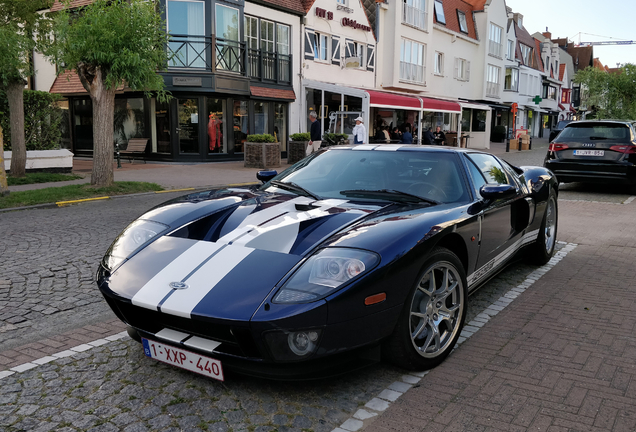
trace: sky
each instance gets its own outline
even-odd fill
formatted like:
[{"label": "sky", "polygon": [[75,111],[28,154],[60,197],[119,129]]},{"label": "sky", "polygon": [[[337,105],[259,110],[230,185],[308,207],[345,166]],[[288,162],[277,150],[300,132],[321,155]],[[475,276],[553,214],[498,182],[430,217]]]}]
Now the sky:
[{"label": "sky", "polygon": [[580,35],[580,41],[587,42],[618,40],[634,40],[634,44],[626,45],[594,46],[594,57],[600,59],[601,63],[611,68],[617,67],[617,63],[631,63],[636,64],[636,0],[505,0],[507,6],[523,15],[523,24],[525,28],[531,35],[536,32],[545,32],[547,27],[553,39],[566,37],[575,42],[579,43],[579,33],[585,33]]}]

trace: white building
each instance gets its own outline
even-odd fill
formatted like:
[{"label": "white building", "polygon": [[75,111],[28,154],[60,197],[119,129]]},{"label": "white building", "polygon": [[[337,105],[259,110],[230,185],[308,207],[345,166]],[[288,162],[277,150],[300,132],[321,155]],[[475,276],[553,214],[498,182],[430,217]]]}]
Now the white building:
[{"label": "white building", "polygon": [[544,73],[542,76],[542,89],[540,107],[543,110],[542,117],[540,136],[549,136],[550,130],[555,126],[561,111],[559,107],[562,82],[559,78],[560,62],[559,47],[557,43],[551,41],[551,33],[547,32],[533,34],[533,37],[540,42],[541,54],[541,58],[543,63]]}]

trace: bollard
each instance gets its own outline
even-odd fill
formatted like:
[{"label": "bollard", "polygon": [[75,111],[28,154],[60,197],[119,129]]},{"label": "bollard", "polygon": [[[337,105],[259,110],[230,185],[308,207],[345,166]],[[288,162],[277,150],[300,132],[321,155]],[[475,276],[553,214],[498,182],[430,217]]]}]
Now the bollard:
[{"label": "bollard", "polygon": [[509,152],[510,146],[510,138],[507,138],[506,143],[506,152]]},{"label": "bollard", "polygon": [[122,168],[121,163],[119,147],[119,144],[117,143],[115,144],[116,150],[117,168]]}]

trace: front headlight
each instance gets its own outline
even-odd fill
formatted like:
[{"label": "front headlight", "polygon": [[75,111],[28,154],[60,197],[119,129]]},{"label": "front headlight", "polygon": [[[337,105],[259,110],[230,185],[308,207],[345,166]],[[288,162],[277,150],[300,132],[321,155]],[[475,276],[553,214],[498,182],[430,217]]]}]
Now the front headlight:
[{"label": "front headlight", "polygon": [[129,225],[115,240],[107,252],[104,258],[103,263],[106,268],[112,271],[126,259],[152,239],[170,228],[166,225],[152,221],[142,220],[137,220]]},{"label": "front headlight", "polygon": [[274,303],[309,303],[324,298],[337,290],[340,286],[370,270],[376,266],[380,260],[379,256],[371,252],[356,249],[334,248],[326,248],[313,255],[298,269],[273,298]]}]

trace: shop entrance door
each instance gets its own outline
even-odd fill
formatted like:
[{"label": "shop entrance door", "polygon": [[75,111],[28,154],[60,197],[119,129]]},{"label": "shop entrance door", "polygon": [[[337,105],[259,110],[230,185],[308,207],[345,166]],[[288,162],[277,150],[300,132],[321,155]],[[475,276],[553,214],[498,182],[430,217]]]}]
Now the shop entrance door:
[{"label": "shop entrance door", "polygon": [[200,140],[199,98],[178,98],[176,109],[177,118],[175,134],[177,142],[178,159],[199,159],[199,156],[204,156],[201,149]]}]

